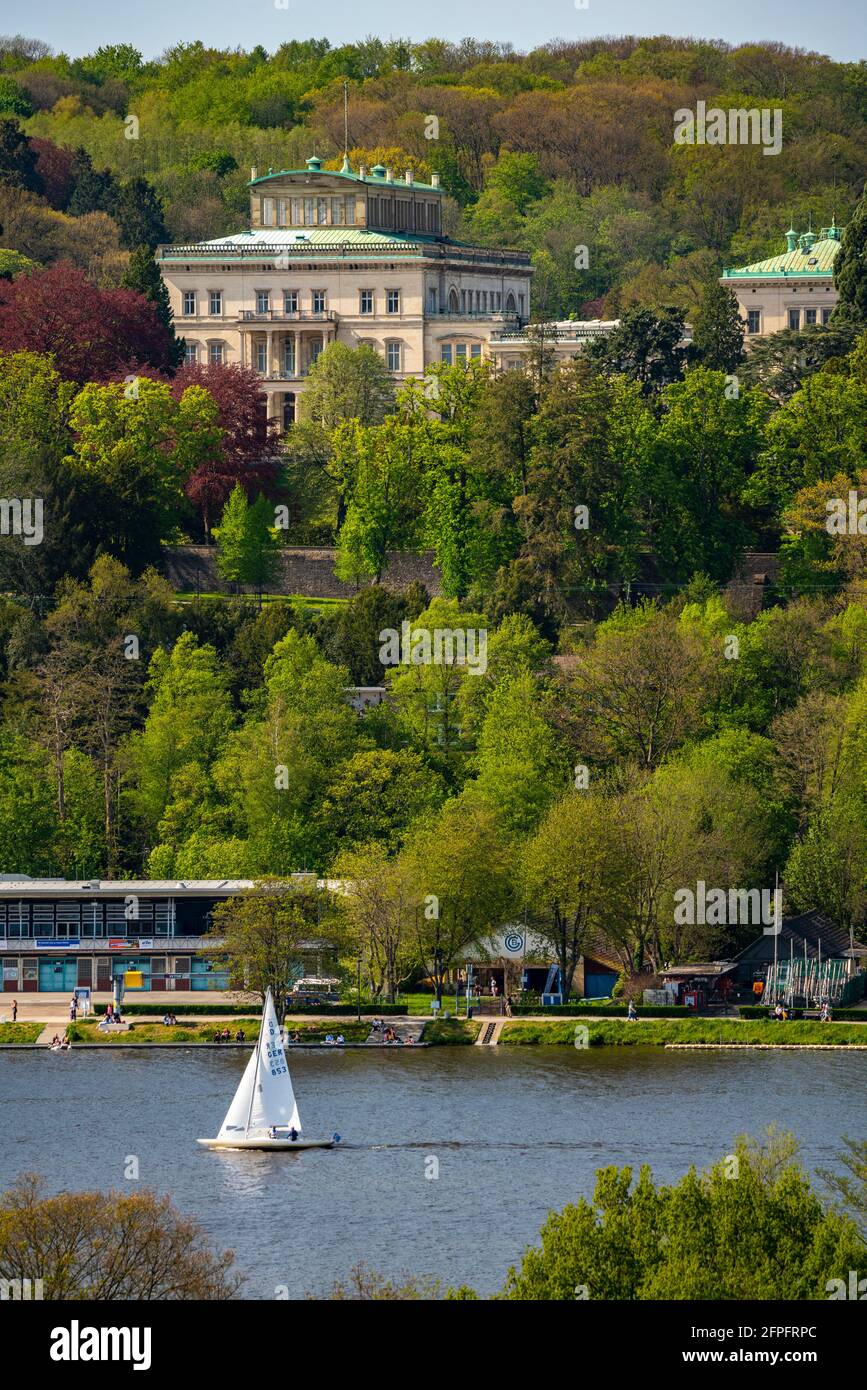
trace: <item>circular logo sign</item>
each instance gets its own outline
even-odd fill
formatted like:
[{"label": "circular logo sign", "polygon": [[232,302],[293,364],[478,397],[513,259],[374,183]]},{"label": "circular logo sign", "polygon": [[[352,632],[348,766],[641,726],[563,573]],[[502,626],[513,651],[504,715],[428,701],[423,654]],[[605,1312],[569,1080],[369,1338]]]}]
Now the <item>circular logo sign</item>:
[{"label": "circular logo sign", "polygon": [[511,953],[518,953],[522,951],[524,946],[524,938],[522,934],[515,931],[507,932],[504,938],[504,945],[506,950]]}]

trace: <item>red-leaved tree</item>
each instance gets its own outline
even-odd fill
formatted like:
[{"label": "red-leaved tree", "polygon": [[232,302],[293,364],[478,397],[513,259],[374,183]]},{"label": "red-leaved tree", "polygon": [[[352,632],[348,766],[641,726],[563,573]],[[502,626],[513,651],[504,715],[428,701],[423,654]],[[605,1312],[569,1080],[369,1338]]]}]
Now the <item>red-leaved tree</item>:
[{"label": "red-leaved tree", "polygon": [[266,418],[266,399],[256,372],[236,364],[193,364],[182,364],[172,380],[172,392],[178,399],[191,384],[201,386],[212,395],[218,406],[218,422],[225,432],[219,453],[198,468],[186,485],[187,495],[200,512],[206,535],[217,521],[235,485],[240,482],[251,498],[260,493],[270,497],[277,496],[280,461],[276,439],[277,423]]},{"label": "red-leaved tree", "polygon": [[0,282],[0,352],[28,351],[53,355],[58,373],[65,379],[81,383],[107,379],[121,368],[150,365],[162,370],[171,368],[171,336],[150,302],[132,290],[99,290],[81,271],[67,262],[60,262],[43,271],[17,277],[13,282]]}]

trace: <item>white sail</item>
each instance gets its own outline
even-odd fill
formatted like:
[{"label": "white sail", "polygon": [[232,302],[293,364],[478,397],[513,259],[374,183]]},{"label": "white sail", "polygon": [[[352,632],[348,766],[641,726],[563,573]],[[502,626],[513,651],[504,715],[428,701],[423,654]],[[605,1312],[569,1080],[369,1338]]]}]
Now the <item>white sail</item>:
[{"label": "white sail", "polygon": [[243,1135],[246,1131],[251,1099],[256,1077],[258,1057],[258,1047],[251,1052],[249,1060],[223,1122],[218,1137],[223,1139],[232,1135]]},{"label": "white sail", "polygon": [[301,1124],[270,989],[266,997],[258,1046],[255,1055],[257,1061],[252,1101],[249,1113],[248,1130],[253,1131],[268,1130],[272,1125],[301,1132]]}]

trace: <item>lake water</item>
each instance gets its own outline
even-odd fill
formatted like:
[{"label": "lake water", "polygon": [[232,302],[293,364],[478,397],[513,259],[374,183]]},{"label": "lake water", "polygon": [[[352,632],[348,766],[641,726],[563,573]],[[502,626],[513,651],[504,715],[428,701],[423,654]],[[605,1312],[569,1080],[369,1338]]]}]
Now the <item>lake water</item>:
[{"label": "lake water", "polygon": [[[658,1179],[675,1179],[691,1165],[705,1166],[729,1151],[736,1133],[759,1133],[772,1122],[799,1135],[807,1167],[835,1166],[842,1136],[867,1133],[867,1053],[681,1053],[639,1049],[501,1048],[303,1052],[289,1056],[305,1130],[310,1137],[339,1131],[346,1142],[336,1150],[284,1155],[206,1151],[194,1139],[215,1134],[245,1064],[245,1052],[212,1050],[0,1053],[0,1186],[25,1169],[42,1172],[51,1190],[123,1187],[126,1155],[138,1156],[142,1183],[170,1193],[177,1206],[200,1221],[219,1248],[234,1248],[240,1268],[249,1275],[245,1296],[270,1299],[285,1284],[293,1297],[325,1289],[359,1260],[393,1276],[408,1270],[493,1292],[551,1210],[592,1191],[595,1169],[605,1164],[651,1165]],[[426,1159],[439,1159],[439,1178],[425,1179]]]}]

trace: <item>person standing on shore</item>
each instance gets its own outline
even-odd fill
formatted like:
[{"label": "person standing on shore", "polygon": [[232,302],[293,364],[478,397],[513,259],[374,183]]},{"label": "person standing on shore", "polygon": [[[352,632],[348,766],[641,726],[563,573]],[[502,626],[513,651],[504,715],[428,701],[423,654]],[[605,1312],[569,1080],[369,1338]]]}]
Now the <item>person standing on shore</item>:
[{"label": "person standing on shore", "polygon": [[76,1022],[77,1012],[77,1004],[75,996],[73,994],[69,1008],[69,1015],[72,1022]]},{"label": "person standing on shore", "polygon": [[17,1013],[18,1009],[17,1000],[13,998],[12,1005],[12,1019],[13,1023],[17,1021]]}]

